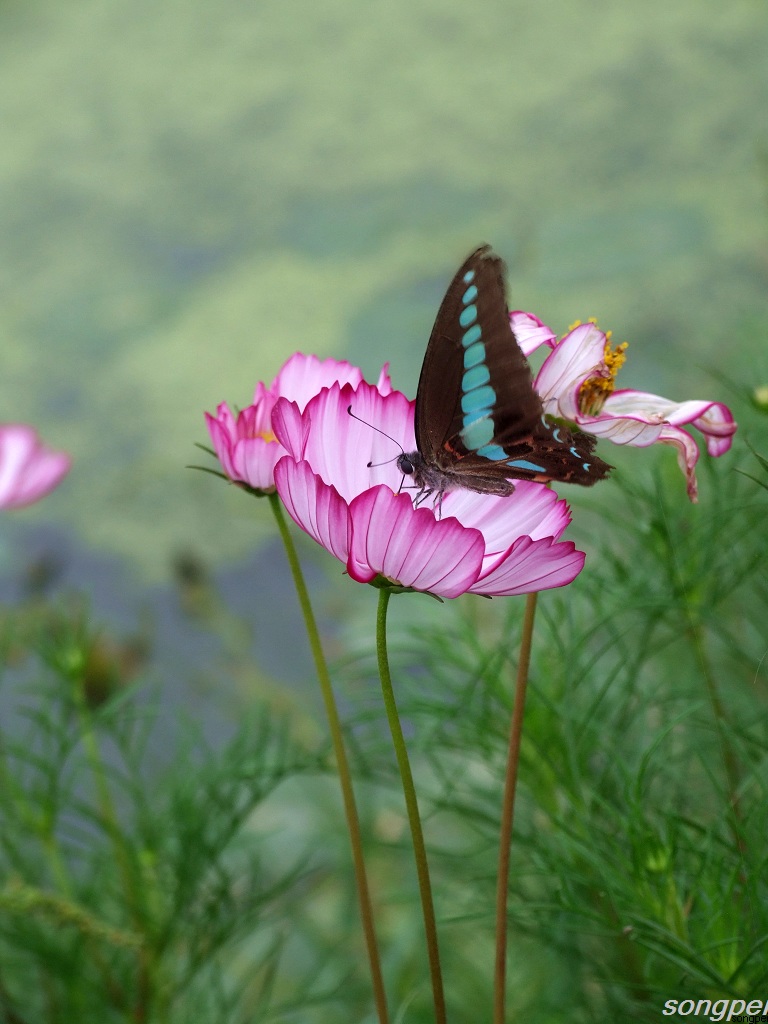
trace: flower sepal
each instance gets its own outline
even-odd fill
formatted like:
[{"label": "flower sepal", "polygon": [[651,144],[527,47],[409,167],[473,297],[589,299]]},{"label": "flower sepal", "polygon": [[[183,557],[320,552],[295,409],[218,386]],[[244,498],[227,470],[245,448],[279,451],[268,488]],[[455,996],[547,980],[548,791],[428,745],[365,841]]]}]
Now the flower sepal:
[{"label": "flower sepal", "polygon": [[379,590],[385,590],[392,594],[413,593],[423,593],[441,603],[445,603],[443,598],[429,591],[424,591],[410,586],[406,586],[378,573],[372,580],[368,581],[369,585]]}]

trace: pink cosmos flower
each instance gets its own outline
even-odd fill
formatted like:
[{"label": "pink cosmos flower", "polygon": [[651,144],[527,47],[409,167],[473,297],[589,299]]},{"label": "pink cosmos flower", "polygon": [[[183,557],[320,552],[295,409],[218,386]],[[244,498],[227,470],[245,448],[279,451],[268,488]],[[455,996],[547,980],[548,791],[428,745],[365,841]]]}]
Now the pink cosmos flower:
[{"label": "pink cosmos flower", "polygon": [[696,400],[677,403],[657,395],[631,389],[613,390],[616,373],[625,360],[626,343],[611,349],[610,332],[603,333],[594,322],[578,323],[558,342],[554,333],[532,314],[514,310],[509,317],[516,337],[526,357],[543,343],[551,349],[534,382],[547,414],[570,421],[586,432],[622,444],[645,447],[657,442],[672,445],[677,449],[678,462],[687,479],[687,492],[692,502],[697,501],[697,483],[695,473],[699,450],[692,436],[681,427],[689,424],[703,432],[709,455],[720,456],[729,449],[737,426],[729,408],[722,403]]},{"label": "pink cosmos flower", "polygon": [[21,424],[0,425],[0,508],[16,508],[36,502],[57,487],[71,467],[70,457],[64,453],[51,450],[44,446],[33,427]]},{"label": "pink cosmos flower", "polygon": [[[399,444],[408,452],[415,448],[413,404],[396,390],[385,394],[363,382],[356,386],[336,384],[314,396],[303,411],[297,403],[280,398],[271,418],[275,435],[288,453],[275,466],[275,482],[280,498],[297,524],[345,564],[348,574],[358,582],[373,582],[378,576],[393,584],[450,598],[468,592],[489,595],[514,595],[562,586],[571,582],[583,567],[584,554],[559,538],[571,519],[566,503],[541,484],[519,481],[512,496],[498,497],[460,489],[443,495],[441,519],[428,507],[413,508],[412,492],[400,490],[404,480],[396,465]],[[364,423],[348,415],[349,406]]]},{"label": "pink cosmos flower", "polygon": [[[272,431],[271,416],[275,404],[281,396],[296,402],[302,411],[312,396],[336,382],[357,385],[363,380],[362,371],[347,362],[330,359],[321,362],[316,356],[297,353],[287,359],[268,389],[261,381],[257,384],[252,405],[240,411],[235,418],[226,403],[220,403],[215,416],[205,413],[208,428],[216,454],[226,474],[232,481],[244,483],[258,491],[274,491],[274,468],[277,461],[286,453]],[[383,394],[392,390],[386,364],[381,372],[378,385]]]}]

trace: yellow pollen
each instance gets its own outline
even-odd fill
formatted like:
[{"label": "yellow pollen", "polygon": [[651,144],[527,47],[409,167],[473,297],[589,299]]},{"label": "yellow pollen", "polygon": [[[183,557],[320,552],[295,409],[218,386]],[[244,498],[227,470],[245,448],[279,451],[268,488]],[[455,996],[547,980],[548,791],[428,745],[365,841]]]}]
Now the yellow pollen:
[{"label": "yellow pollen", "polygon": [[277,439],[274,433],[270,431],[257,432],[256,436],[261,438],[267,442],[275,442]]},{"label": "yellow pollen", "polygon": [[628,343],[624,342],[612,348],[610,341],[613,332],[607,331],[606,336],[603,361],[604,365],[596,375],[584,381],[580,388],[579,397],[579,406],[582,412],[587,415],[597,415],[602,409],[606,399],[614,391],[617,372],[625,361]]}]

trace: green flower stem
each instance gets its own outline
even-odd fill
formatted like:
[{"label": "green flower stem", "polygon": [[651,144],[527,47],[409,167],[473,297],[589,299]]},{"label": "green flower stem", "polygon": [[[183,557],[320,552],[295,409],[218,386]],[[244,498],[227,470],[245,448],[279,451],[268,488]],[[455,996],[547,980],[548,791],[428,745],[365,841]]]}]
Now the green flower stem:
[{"label": "green flower stem", "polygon": [[73,894],[73,886],[67,869],[60,852],[56,836],[54,814],[50,806],[34,810],[26,801],[23,793],[8,765],[3,747],[2,737],[0,737],[0,791],[4,796],[10,809],[10,816],[19,818],[29,833],[38,835],[48,861],[52,879],[64,897],[69,899]]},{"label": "green flower stem", "polygon": [[390,591],[383,587],[379,592],[379,600],[377,618],[377,646],[378,664],[384,702],[397,760],[407,811],[412,839],[422,906],[435,1013],[435,1024],[446,1024],[446,1013],[433,902],[426,851],[415,788],[392,685],[387,653],[386,630],[387,613]]},{"label": "green flower stem", "polygon": [[537,598],[537,593],[527,595],[522,631],[513,710],[510,729],[508,756],[502,807],[497,885],[496,912],[496,945],[494,983],[494,1024],[505,1024],[508,896],[512,831],[523,721]]},{"label": "green flower stem", "polygon": [[286,553],[303,616],[327,715],[341,788],[351,847],[361,916],[367,949],[379,1024],[388,1024],[388,1013],[370,893],[365,865],[360,827],[349,765],[344,744],[341,724],[327,665],[321,645],[319,633],[294,543],[278,496],[272,492],[269,500]]},{"label": "green flower stem", "polygon": [[695,655],[704,678],[715,724],[723,764],[729,803],[730,827],[737,847],[743,855],[746,849],[744,838],[740,800],[740,767],[735,751],[730,739],[730,725],[719,690],[715,674],[706,650],[704,632],[695,612],[686,598],[686,611],[689,622],[688,629]]},{"label": "green flower stem", "polygon": [[[94,780],[101,818],[114,848],[115,858],[122,880],[126,900],[137,934],[144,936],[146,929],[143,916],[141,893],[111,797],[105,769],[93,723],[93,716],[87,704],[82,676],[78,673],[72,675],[80,725],[80,732],[88,763]],[[151,953],[143,941],[137,947],[138,973],[134,993],[133,1020],[143,1020],[147,1009],[157,989],[156,966]],[[102,971],[106,968],[100,956],[97,963]]]}]

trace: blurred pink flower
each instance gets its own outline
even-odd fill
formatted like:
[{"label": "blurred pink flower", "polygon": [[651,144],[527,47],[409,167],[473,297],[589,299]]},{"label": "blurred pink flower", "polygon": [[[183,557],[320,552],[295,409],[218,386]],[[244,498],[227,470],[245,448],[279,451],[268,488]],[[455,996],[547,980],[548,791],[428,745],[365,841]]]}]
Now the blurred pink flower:
[{"label": "blurred pink flower", "polygon": [[[440,520],[429,507],[414,508],[411,494],[400,491],[404,479],[397,467],[398,444],[407,451],[415,449],[414,406],[397,390],[385,394],[363,382],[356,386],[336,384],[316,395],[302,410],[297,403],[280,398],[271,417],[276,436],[288,453],[275,467],[275,481],[280,498],[297,524],[345,564],[349,575],[358,582],[373,582],[378,576],[394,584],[448,598],[467,592],[489,595],[515,595],[569,584],[582,569],[585,556],[570,542],[558,541],[570,520],[567,504],[541,484],[519,481],[513,494],[506,497],[483,495],[465,489],[444,494]],[[349,406],[365,423],[347,414]]]},{"label": "blurred pink flower", "polygon": [[526,357],[543,343],[551,349],[534,382],[547,414],[575,423],[581,430],[616,443],[645,447],[657,442],[672,445],[677,449],[678,464],[686,477],[688,495],[692,502],[697,500],[696,466],[699,450],[692,436],[681,426],[690,425],[703,432],[709,455],[720,456],[729,449],[737,426],[729,408],[722,403],[696,400],[677,403],[657,395],[630,389],[614,390],[616,373],[624,361],[626,344],[611,348],[610,333],[601,331],[594,322],[576,323],[558,343],[554,333],[532,314],[516,311],[509,314],[513,330]]},{"label": "blurred pink flower", "polygon": [[23,424],[0,425],[0,508],[16,508],[36,502],[58,486],[71,467],[71,459],[67,454],[49,449],[42,443],[35,429]]},{"label": "blurred pink flower", "polygon": [[[278,443],[272,430],[271,417],[276,401],[282,396],[294,401],[303,410],[309,400],[321,390],[337,382],[359,384],[363,378],[361,370],[344,361],[329,359],[321,362],[316,356],[296,353],[286,361],[268,389],[261,381],[256,386],[253,404],[233,415],[226,403],[221,403],[217,408],[216,415],[205,414],[209,432],[217,456],[226,474],[232,481],[244,483],[259,491],[274,491],[274,468],[277,460],[286,454],[285,449]],[[386,366],[381,371],[379,386],[383,394],[392,389]]]}]

